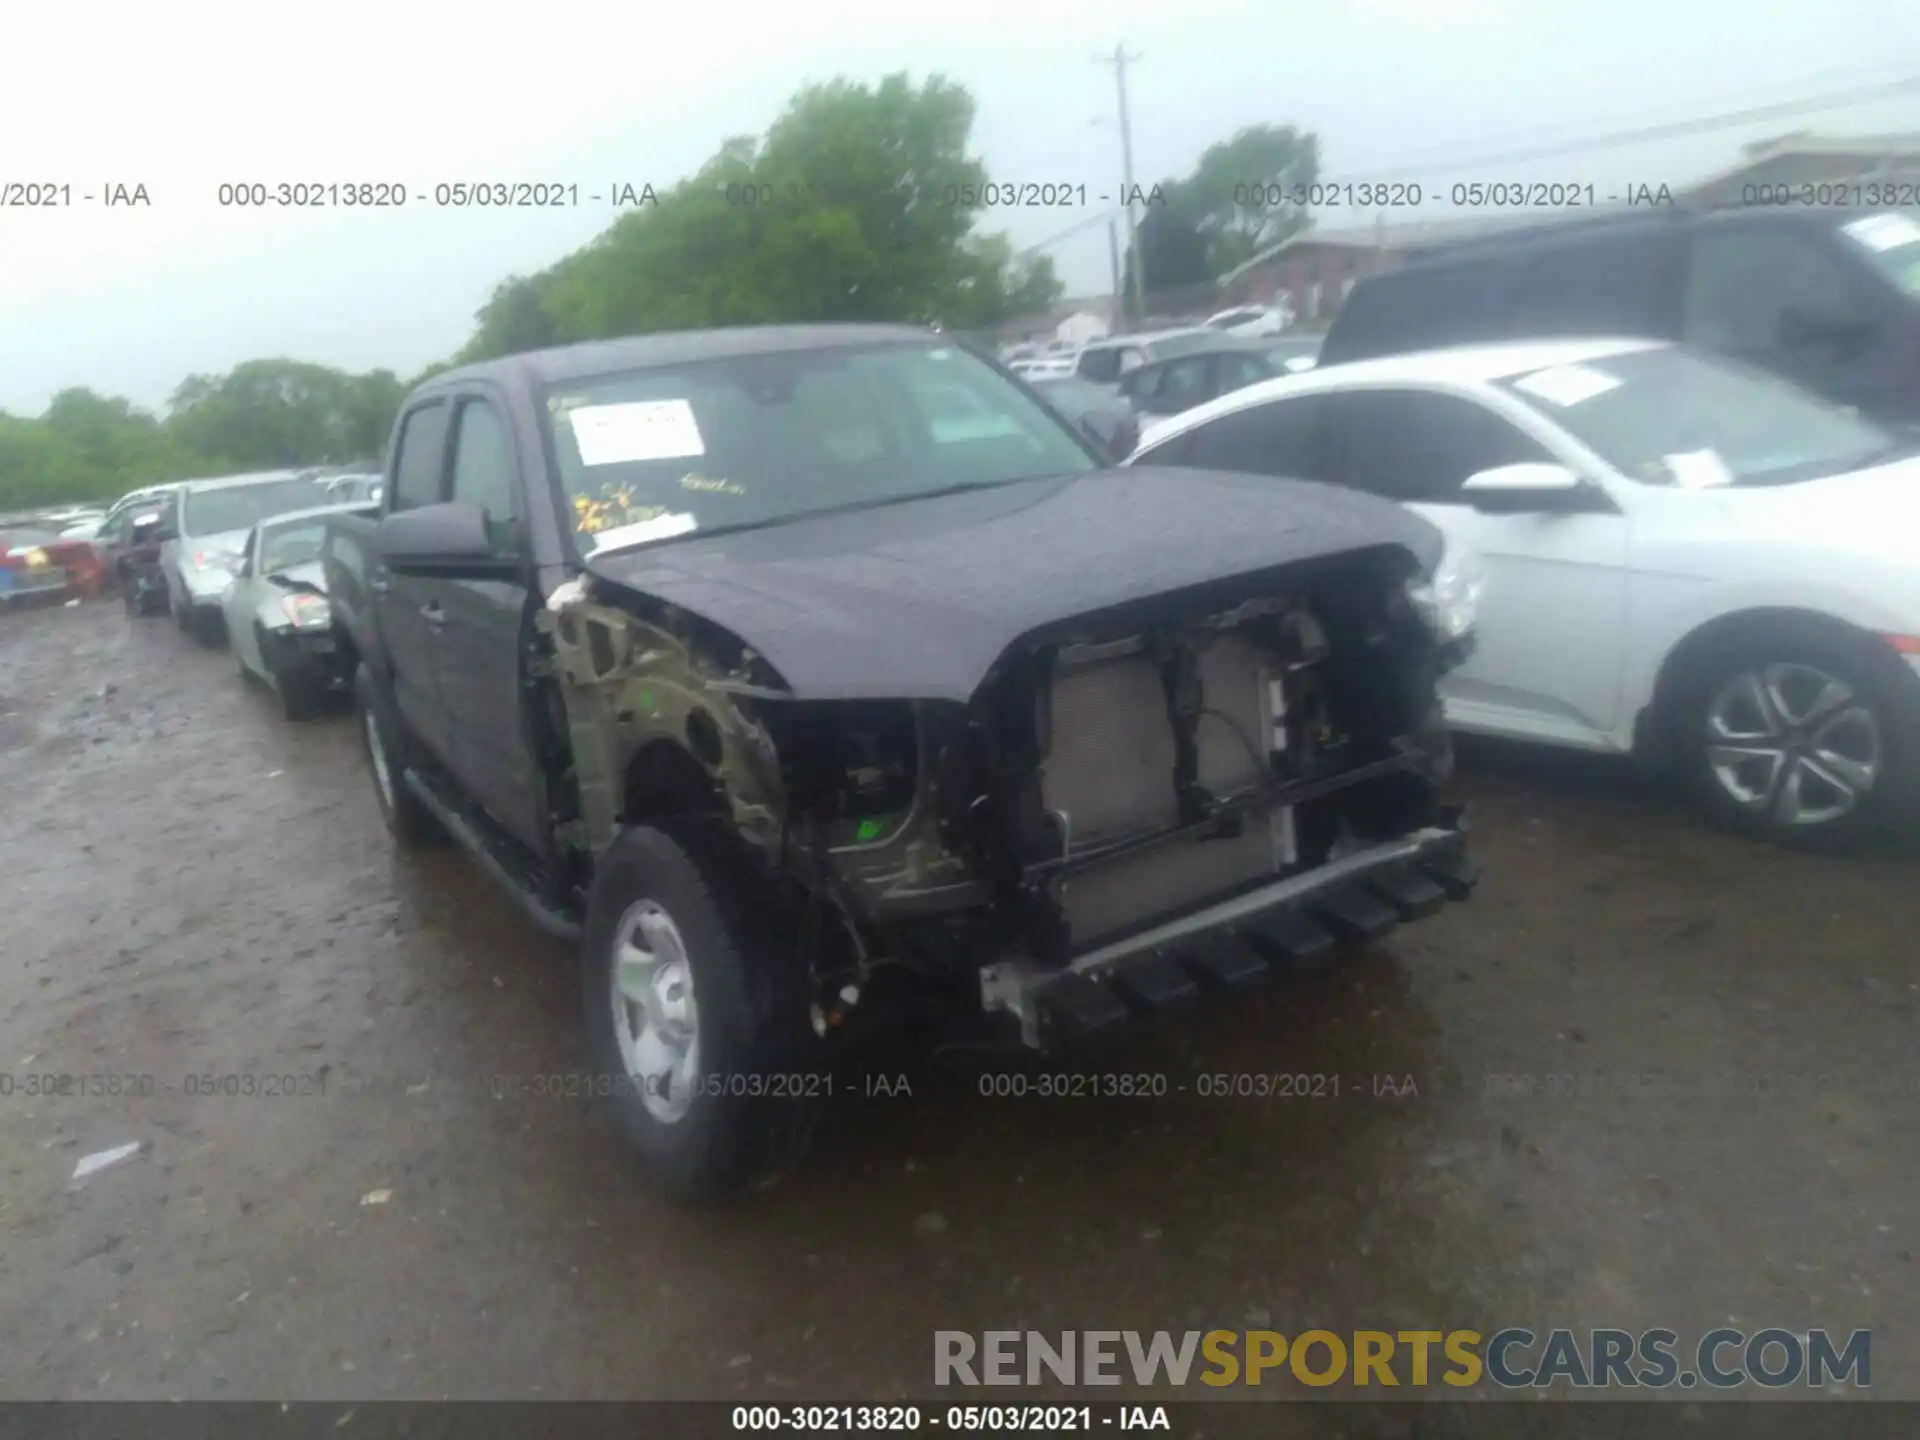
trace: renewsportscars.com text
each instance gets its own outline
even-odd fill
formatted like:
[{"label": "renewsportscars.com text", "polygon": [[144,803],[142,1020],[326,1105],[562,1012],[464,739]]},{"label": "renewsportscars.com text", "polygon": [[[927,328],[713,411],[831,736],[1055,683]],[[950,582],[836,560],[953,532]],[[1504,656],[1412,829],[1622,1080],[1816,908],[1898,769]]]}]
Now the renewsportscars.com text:
[{"label": "renewsportscars.com text", "polygon": [[1474,1330],[1304,1331],[1290,1336],[1274,1330],[1036,1332],[1032,1331],[934,1332],[936,1386],[1092,1385],[1255,1386],[1274,1384],[1371,1387],[1470,1387],[1486,1383],[1502,1389],[1682,1388],[1870,1386],[1870,1331],[1854,1330],[1839,1342],[1827,1331],[1713,1329],[1687,1345],[1674,1330],[1554,1329],[1541,1333],[1513,1326],[1487,1334]]}]

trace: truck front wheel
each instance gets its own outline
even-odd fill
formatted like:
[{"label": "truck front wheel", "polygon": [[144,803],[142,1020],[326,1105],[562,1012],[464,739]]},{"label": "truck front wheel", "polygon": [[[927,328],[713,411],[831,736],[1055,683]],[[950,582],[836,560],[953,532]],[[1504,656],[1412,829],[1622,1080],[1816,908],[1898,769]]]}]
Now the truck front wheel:
[{"label": "truck front wheel", "polygon": [[717,821],[699,819],[623,830],[597,859],[584,930],[584,1003],[597,1092],[606,1095],[620,1128],[660,1188],[680,1199],[708,1199],[740,1191],[792,1167],[803,1157],[827,1089],[811,1030],[799,958],[767,921],[772,909]]}]

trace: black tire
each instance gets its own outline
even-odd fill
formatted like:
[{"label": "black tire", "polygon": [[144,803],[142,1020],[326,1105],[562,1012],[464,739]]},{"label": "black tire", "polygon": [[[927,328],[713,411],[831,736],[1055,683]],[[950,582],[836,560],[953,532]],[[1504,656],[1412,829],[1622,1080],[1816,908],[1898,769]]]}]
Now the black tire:
[{"label": "black tire", "polygon": [[179,630],[183,633],[190,633],[192,617],[190,604],[175,597],[172,587],[168,586],[169,609]]},{"label": "black tire", "polygon": [[[1728,830],[1796,848],[1848,849],[1882,831],[1895,808],[1905,802],[1915,718],[1886,667],[1875,664],[1869,641],[1785,632],[1776,637],[1745,639],[1719,649],[1687,679],[1675,708],[1677,757],[1683,780],[1712,820]],[[1826,692],[1823,682],[1836,682],[1846,693],[1845,701],[1816,710],[1811,697]],[[1735,762],[1735,756],[1777,744],[1783,759],[1778,766],[1762,756]],[[1856,784],[1864,770],[1842,768],[1843,760],[1872,761],[1872,784]],[[1715,750],[1716,734],[1745,743]],[[1769,726],[1777,732],[1778,741],[1762,738]],[[1751,799],[1735,797],[1735,784]]]},{"label": "black tire", "polygon": [[279,698],[284,718],[291,723],[304,723],[314,718],[320,707],[320,697],[317,687],[308,679],[277,676],[274,681],[274,688]]},{"label": "black tire", "polygon": [[[634,827],[619,834],[596,861],[583,938],[583,1001],[594,1075],[607,1077],[615,1120],[658,1187],[679,1200],[717,1199],[737,1193],[795,1167],[806,1154],[821,1105],[818,1042],[810,1027],[805,973],[798,956],[769,918],[775,907],[718,821],[687,819],[668,828]],[[616,1032],[615,957],[625,916],[647,901],[668,915],[683,942],[695,1000],[699,1075],[684,1115],[665,1121],[647,1106],[644,1083],[632,1078]]]},{"label": "black tire", "polygon": [[[442,841],[445,831],[402,778],[412,762],[413,744],[384,685],[376,681],[364,663],[355,674],[356,715],[377,802],[385,822],[397,845],[406,849],[420,848]],[[385,757],[384,783],[376,746]]]}]

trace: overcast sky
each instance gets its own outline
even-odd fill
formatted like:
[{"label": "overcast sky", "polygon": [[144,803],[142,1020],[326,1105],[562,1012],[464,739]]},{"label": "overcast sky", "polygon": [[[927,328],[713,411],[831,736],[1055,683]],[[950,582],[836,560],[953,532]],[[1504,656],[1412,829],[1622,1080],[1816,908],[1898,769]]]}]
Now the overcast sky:
[{"label": "overcast sky", "polygon": [[[602,207],[540,211],[243,212],[217,205],[221,181],[392,180],[429,195],[437,181],[547,179],[601,191],[617,180],[665,186],[698,166],[726,135],[761,132],[805,81],[937,70],[968,85],[980,105],[973,146],[997,179],[1113,186],[1120,168],[1113,71],[1091,58],[1121,39],[1145,57],[1129,72],[1138,181],[1184,173],[1204,147],[1249,123],[1295,123],[1321,136],[1324,180],[1416,178],[1440,198],[1455,179],[1552,179],[1601,185],[1680,183],[1733,162],[1742,142],[1800,128],[1838,134],[1920,130],[1920,94],[1679,139],[1488,168],[1481,158],[1920,76],[1920,4],[1904,0],[1750,0],[1739,6],[1654,0],[1351,0],[1311,6],[1264,0],[939,0],[921,7],[869,0],[661,7],[624,0],[581,0],[519,16],[388,0],[285,9],[229,0],[176,0],[167,6],[25,6],[8,15],[8,73],[0,98],[0,182],[68,182],[72,209],[0,209],[0,409],[32,415],[60,388],[83,384],[158,409],[181,378],[269,355],[408,374],[457,348],[498,280],[550,264],[615,218]],[[1107,233],[1098,225],[1053,250],[1074,293],[1108,288]],[[1044,240],[1087,212],[1024,210],[989,218],[1023,245]],[[114,182],[146,185],[150,207],[108,210],[79,199]],[[1455,213],[1431,202],[1412,219]]]}]

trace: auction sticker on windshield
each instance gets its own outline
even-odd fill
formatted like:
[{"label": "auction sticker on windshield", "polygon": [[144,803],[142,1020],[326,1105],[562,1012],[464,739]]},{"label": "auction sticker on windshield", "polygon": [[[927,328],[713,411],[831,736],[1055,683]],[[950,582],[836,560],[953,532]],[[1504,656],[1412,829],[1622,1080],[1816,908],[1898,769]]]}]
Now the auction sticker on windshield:
[{"label": "auction sticker on windshield", "polygon": [[704,456],[705,446],[690,404],[684,398],[578,407],[565,412],[565,418],[571,423],[583,464],[593,467],[658,460]]},{"label": "auction sticker on windshield", "polygon": [[1568,408],[1618,387],[1621,382],[1615,378],[1582,365],[1571,364],[1534,372],[1513,382],[1514,387],[1561,408]]},{"label": "auction sticker on windshield", "polygon": [[689,513],[669,513],[650,519],[591,533],[592,549],[597,551],[671,538],[692,532],[698,528],[697,518]]},{"label": "auction sticker on windshield", "polygon": [[1684,489],[1705,489],[1726,487],[1735,479],[1716,450],[1709,448],[1694,451],[1673,453],[1663,457],[1666,469],[1676,487]]},{"label": "auction sticker on windshield", "polygon": [[1856,220],[1843,227],[1849,235],[1876,252],[1883,252],[1911,243],[1920,242],[1920,223],[1904,214],[1879,214]]}]

